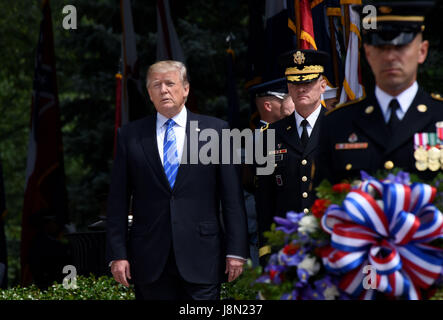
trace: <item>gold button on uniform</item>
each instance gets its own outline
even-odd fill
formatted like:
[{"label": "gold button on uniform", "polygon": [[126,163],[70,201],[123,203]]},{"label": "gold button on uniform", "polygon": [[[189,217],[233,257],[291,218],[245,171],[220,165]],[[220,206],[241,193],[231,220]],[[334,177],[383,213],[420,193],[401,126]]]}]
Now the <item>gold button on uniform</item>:
[{"label": "gold button on uniform", "polygon": [[345,168],[347,171],[351,170],[352,168],[352,164],[347,164]]},{"label": "gold button on uniform", "polygon": [[384,165],[385,169],[390,170],[394,168],[394,163],[391,161],[386,161]]},{"label": "gold button on uniform", "polygon": [[421,104],[417,106],[417,110],[422,113],[423,113],[427,111],[427,106],[423,104]]},{"label": "gold button on uniform", "polygon": [[302,179],[303,182],[305,182],[309,179],[305,176],[303,176]]},{"label": "gold button on uniform", "polygon": [[306,165],[307,164],[307,160],[305,159],[303,159],[301,163],[302,165]]},{"label": "gold button on uniform", "polygon": [[307,208],[306,208],[303,210],[305,214],[308,214],[309,213],[309,209]]},{"label": "gold button on uniform", "polygon": [[369,106],[365,109],[365,113],[367,114],[371,114],[374,110],[374,107],[373,106]]},{"label": "gold button on uniform", "polygon": [[306,199],[308,197],[308,193],[307,192],[303,192],[302,195],[302,197]]}]

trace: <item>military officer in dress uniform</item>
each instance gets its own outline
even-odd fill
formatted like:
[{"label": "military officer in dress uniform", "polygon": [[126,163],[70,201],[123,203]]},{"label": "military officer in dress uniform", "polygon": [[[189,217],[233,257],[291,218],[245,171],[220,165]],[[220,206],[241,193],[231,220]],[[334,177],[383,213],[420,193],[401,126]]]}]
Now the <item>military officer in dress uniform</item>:
[{"label": "military officer in dress uniform", "polygon": [[288,91],[287,88],[285,78],[281,78],[268,81],[252,86],[249,90],[254,96],[256,106],[258,115],[255,119],[254,127],[259,129],[279,120],[282,118],[281,113],[281,108],[283,100]]},{"label": "military officer in dress uniform", "polygon": [[291,211],[308,213],[315,197],[312,187],[312,177],[315,170],[312,164],[316,156],[322,118],[326,110],[321,103],[321,97],[326,87],[326,81],[322,76],[328,56],[325,52],[311,50],[296,50],[281,56],[281,62],[286,68],[285,73],[289,93],[294,103],[295,111],[288,116],[270,125],[264,133],[264,138],[269,130],[275,130],[275,146],[274,150],[268,150],[268,154],[275,157],[275,169],[272,175],[258,177],[258,184],[257,197],[261,199],[261,207],[258,213],[259,242],[261,247],[259,255],[263,256],[270,252],[270,248],[266,246],[263,232],[269,230],[275,216],[285,217],[287,212]]},{"label": "military officer in dress uniform", "polygon": [[363,18],[363,23],[376,23],[376,29],[363,29],[364,48],[368,62],[374,75],[376,84],[375,89],[370,91],[367,97],[338,106],[326,114],[322,129],[317,179],[316,183],[325,178],[334,183],[360,177],[360,170],[373,174],[380,169],[390,170],[397,167],[409,172],[418,173],[421,178],[430,179],[440,167],[439,151],[437,147],[436,130],[436,125],[443,120],[443,104],[440,96],[426,93],[417,83],[417,68],[425,61],[429,46],[428,41],[423,39],[424,15],[432,3],[420,2],[377,4],[377,16]]},{"label": "military officer in dress uniform", "polygon": [[[260,131],[257,130],[254,135],[254,140],[257,139],[256,135],[261,135],[263,131],[272,123],[279,120],[284,117],[283,113],[283,103],[288,91],[285,78],[281,78],[268,81],[252,86],[249,91],[253,96],[257,108],[258,116],[253,119],[253,129],[260,129]],[[253,265],[255,267],[258,263],[258,240],[257,217],[257,213],[262,208],[261,199],[257,197],[256,186],[257,186],[256,164],[248,165],[242,165],[242,179],[244,190],[245,205],[248,218],[248,228],[250,248],[250,253]]]}]

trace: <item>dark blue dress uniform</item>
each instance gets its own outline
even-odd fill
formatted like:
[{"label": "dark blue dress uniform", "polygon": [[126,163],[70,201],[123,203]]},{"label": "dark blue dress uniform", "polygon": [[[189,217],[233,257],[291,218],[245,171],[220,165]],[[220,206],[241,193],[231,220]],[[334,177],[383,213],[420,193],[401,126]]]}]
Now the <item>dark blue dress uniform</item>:
[{"label": "dark blue dress uniform", "polygon": [[[275,130],[275,148],[268,150],[268,155],[275,158],[275,170],[271,175],[257,176],[257,204],[258,202],[257,213],[260,249],[259,256],[262,257],[270,252],[270,247],[265,246],[266,241],[263,235],[264,232],[269,230],[275,216],[285,217],[287,212],[291,211],[308,213],[315,199],[315,193],[313,189],[313,176],[315,172],[314,163],[317,155],[321,124],[327,109],[319,104],[319,113],[311,132],[305,145],[302,141],[305,137],[299,135],[295,112],[288,116],[268,126],[263,128],[264,147],[267,145],[267,138],[269,130]],[[317,80],[323,71],[323,67],[328,55],[320,51],[308,50],[298,50],[284,55],[281,61],[286,67],[286,77],[288,82],[298,84],[310,82]]]},{"label": "dark blue dress uniform", "polygon": [[361,169],[373,175],[377,170],[391,170],[395,168],[400,168],[408,172],[417,174],[424,179],[431,179],[436,174],[430,170],[418,171],[416,167],[416,160],[414,156],[414,134],[421,132],[436,132],[436,122],[443,121],[443,102],[438,95],[429,95],[420,88],[404,117],[399,123],[394,132],[390,133],[375,95],[350,103],[340,106],[326,114],[322,127],[322,134],[318,159],[317,182],[327,178],[330,182],[335,183],[360,177]]},{"label": "dark blue dress uniform", "polygon": [[294,113],[268,127],[275,130],[275,150],[271,150],[271,155],[275,157],[275,169],[272,175],[258,177],[258,196],[260,200],[261,207],[258,216],[258,220],[260,239],[260,243],[264,244],[263,232],[269,230],[274,216],[285,217],[287,212],[292,211],[309,213],[311,206],[315,199],[315,193],[313,189],[313,176],[315,172],[314,161],[317,155],[321,123],[326,110],[323,106],[321,109],[319,116],[312,131],[308,143],[304,149],[298,133]]},{"label": "dark blue dress uniform", "polygon": [[[404,114],[401,120],[393,114],[397,115],[395,100],[412,87],[412,85],[396,97],[392,97],[385,93],[377,96],[374,90],[365,98],[341,105],[326,114],[323,125],[318,160],[318,170],[315,185],[325,178],[334,183],[359,178],[361,170],[373,174],[380,170],[391,170],[395,168],[400,168],[411,173],[416,173],[420,178],[428,180],[435,176],[436,172],[420,168],[414,155],[415,150],[414,137],[415,133],[436,133],[436,123],[443,121],[443,103],[440,95],[430,95],[419,87],[415,94],[403,100]],[[363,23],[378,22],[375,29],[363,28],[363,41],[372,46],[404,46],[413,41],[418,34],[424,30],[424,15],[432,4],[431,2],[376,3],[377,15],[363,18]],[[391,108],[389,120],[383,115],[380,104]],[[384,100],[388,98],[392,101]]]}]

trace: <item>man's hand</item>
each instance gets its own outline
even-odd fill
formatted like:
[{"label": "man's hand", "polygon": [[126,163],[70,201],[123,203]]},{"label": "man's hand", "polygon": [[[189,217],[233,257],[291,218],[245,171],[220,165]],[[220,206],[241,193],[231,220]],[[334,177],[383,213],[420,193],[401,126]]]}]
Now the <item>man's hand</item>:
[{"label": "man's hand", "polygon": [[240,259],[228,257],[227,259],[226,257],[226,268],[225,273],[228,273],[228,282],[230,282],[234,280],[240,276],[243,271],[243,267],[244,261],[243,259]]},{"label": "man's hand", "polygon": [[112,273],[115,280],[119,283],[127,287],[129,287],[129,283],[128,283],[127,279],[131,279],[129,262],[126,260],[116,260],[112,262],[111,269],[111,273]]}]

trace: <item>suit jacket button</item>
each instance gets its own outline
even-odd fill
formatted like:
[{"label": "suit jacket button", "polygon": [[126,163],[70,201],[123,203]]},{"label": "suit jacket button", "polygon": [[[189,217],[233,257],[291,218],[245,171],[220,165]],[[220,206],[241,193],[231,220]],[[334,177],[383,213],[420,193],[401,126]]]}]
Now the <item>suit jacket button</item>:
[{"label": "suit jacket button", "polygon": [[308,180],[307,176],[303,176],[302,179],[303,182],[306,182]]},{"label": "suit jacket button", "polygon": [[352,164],[347,164],[345,167],[346,170],[348,171],[352,169]]},{"label": "suit jacket button", "polygon": [[310,213],[309,212],[309,209],[307,208],[306,208],[302,211],[306,214]]},{"label": "suit jacket button", "polygon": [[308,163],[306,159],[303,159],[301,163],[303,166],[307,164]]},{"label": "suit jacket button", "polygon": [[306,199],[308,197],[308,193],[307,192],[303,192],[302,195],[302,197]]},{"label": "suit jacket button", "polygon": [[390,170],[394,168],[394,163],[391,161],[386,161],[384,165],[385,169]]}]

